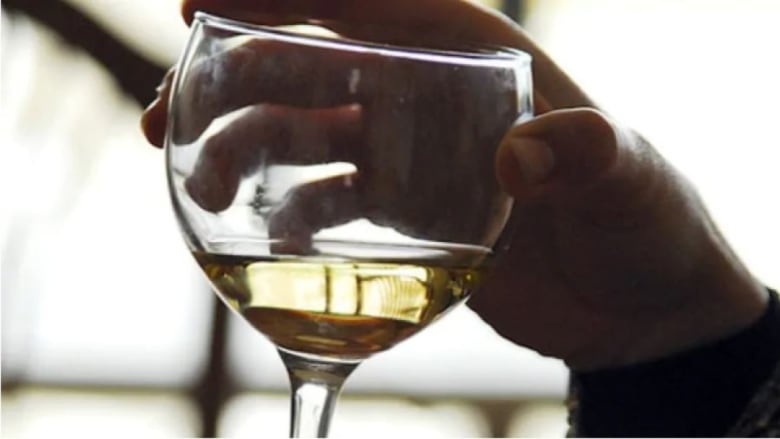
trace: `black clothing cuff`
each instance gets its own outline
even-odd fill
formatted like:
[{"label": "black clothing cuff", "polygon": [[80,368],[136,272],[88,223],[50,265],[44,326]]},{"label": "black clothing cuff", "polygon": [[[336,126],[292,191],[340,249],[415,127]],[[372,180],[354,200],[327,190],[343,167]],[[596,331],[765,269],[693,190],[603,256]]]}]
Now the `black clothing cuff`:
[{"label": "black clothing cuff", "polygon": [[711,344],[658,360],[620,368],[572,374],[572,385],[576,400],[576,418],[572,427],[578,436],[621,437],[712,437],[725,435],[736,422],[754,394],[771,375],[780,360],[780,306],[776,292],[770,291],[770,300],[766,310],[760,319],[739,333]]}]

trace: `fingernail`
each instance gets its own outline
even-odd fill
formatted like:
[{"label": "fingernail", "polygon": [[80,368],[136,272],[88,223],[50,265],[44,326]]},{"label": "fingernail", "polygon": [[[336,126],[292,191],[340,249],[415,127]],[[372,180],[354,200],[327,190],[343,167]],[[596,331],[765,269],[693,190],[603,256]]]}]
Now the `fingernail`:
[{"label": "fingernail", "polygon": [[509,147],[515,157],[524,181],[530,184],[537,184],[542,182],[549,176],[553,169],[555,164],[555,159],[551,149],[546,143],[540,140],[528,137],[510,139]]}]

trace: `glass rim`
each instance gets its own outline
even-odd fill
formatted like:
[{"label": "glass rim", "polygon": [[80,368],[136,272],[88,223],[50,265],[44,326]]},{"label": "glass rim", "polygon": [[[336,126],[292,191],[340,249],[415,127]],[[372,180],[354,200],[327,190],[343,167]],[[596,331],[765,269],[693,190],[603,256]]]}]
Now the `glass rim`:
[{"label": "glass rim", "polygon": [[[483,44],[479,45],[459,44],[450,49],[430,48],[419,46],[408,46],[396,44],[388,44],[362,40],[343,38],[333,38],[297,33],[285,30],[224,17],[197,10],[194,15],[194,21],[208,27],[217,28],[239,34],[263,34],[292,43],[325,48],[329,48],[356,52],[369,53],[421,60],[484,65],[511,64],[521,63],[527,65],[531,63],[531,55],[518,49],[495,45]],[[313,25],[317,23],[308,23]]]}]

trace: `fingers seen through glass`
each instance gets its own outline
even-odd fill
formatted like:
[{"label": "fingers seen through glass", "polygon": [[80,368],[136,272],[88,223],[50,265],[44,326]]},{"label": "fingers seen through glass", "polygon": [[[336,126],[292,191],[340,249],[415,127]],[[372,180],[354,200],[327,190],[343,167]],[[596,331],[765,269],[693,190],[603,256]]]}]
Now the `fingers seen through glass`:
[{"label": "fingers seen through glass", "polygon": [[272,244],[271,249],[273,253],[305,255],[314,253],[312,246],[312,235],[322,229],[336,226],[361,217],[363,213],[358,195],[360,191],[357,186],[360,181],[357,174],[353,172],[303,184],[288,191],[284,199],[271,213],[268,223],[268,231]]},{"label": "fingers seen through glass", "polygon": [[242,178],[256,171],[261,164],[269,165],[280,164],[315,164],[342,161],[355,162],[358,152],[356,146],[360,135],[361,109],[357,104],[321,109],[307,109],[271,104],[260,104],[246,109],[238,110],[232,122],[206,139],[192,173],[184,184],[191,198],[201,207],[214,213],[227,209],[232,203]]},{"label": "fingers seen through glass", "polygon": [[365,91],[374,88],[375,78],[369,74],[378,69],[365,67],[380,60],[375,55],[318,47],[313,47],[280,41],[257,39],[232,47],[225,41],[226,49],[195,61],[183,78],[179,93],[178,116],[173,134],[175,144],[188,143],[198,138],[216,118],[236,110],[263,103],[305,108],[324,108],[359,103]]}]

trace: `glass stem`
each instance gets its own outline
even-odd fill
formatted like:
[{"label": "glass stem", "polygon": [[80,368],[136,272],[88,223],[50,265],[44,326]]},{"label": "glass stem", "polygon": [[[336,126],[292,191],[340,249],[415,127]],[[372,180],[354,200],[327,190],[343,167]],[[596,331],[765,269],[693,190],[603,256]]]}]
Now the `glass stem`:
[{"label": "glass stem", "polygon": [[345,380],[360,362],[347,362],[329,361],[288,352],[280,349],[279,353],[287,369],[291,385],[291,413],[290,436],[294,438],[312,437],[323,438],[327,436],[330,423],[338,396]]}]

